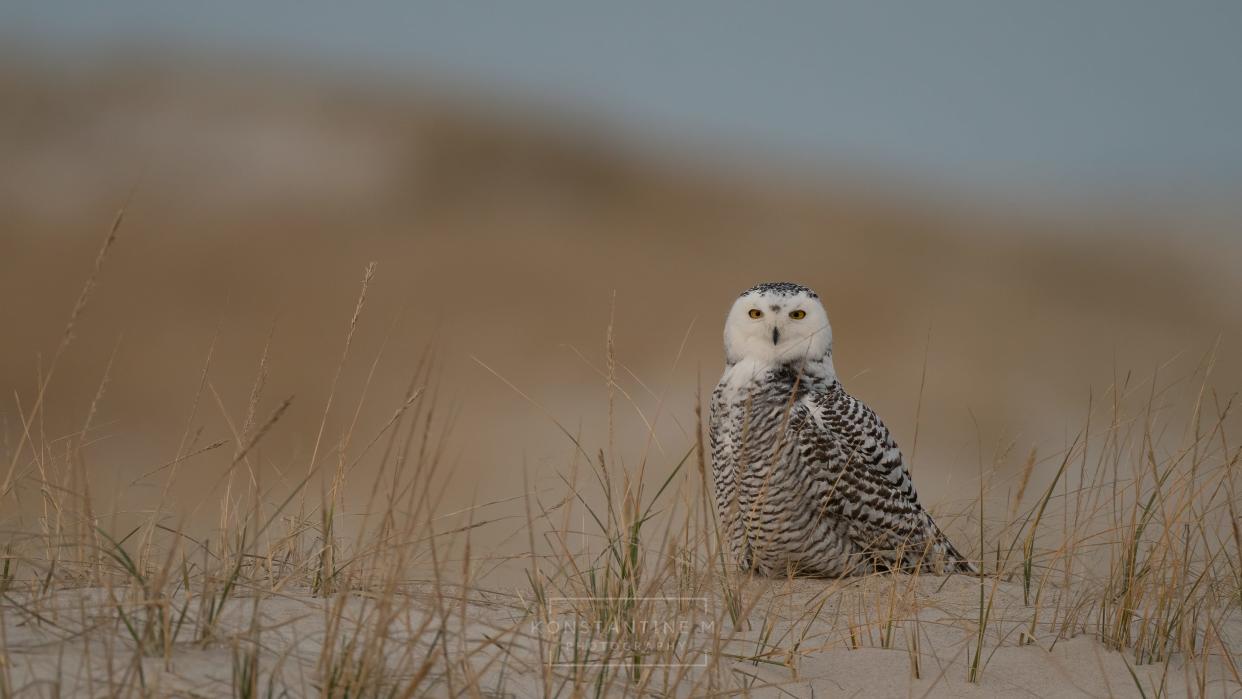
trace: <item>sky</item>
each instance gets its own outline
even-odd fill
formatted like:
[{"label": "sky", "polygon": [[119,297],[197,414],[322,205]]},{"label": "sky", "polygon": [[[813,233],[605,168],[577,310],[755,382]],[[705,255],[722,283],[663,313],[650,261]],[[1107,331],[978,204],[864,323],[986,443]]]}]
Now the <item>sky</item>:
[{"label": "sky", "polygon": [[232,0],[193,3],[164,0],[54,1],[9,0],[0,4],[0,37],[10,36],[46,55],[95,60],[101,53],[143,47],[211,54],[242,51],[295,63],[435,77],[577,107],[637,130],[787,154],[828,164],[849,163],[968,185],[1033,183],[1068,191],[1145,192],[1229,197],[1242,191],[1242,2],[1111,0],[984,1],[744,2],[717,0],[594,2],[563,0],[422,3],[411,0],[263,2]]}]

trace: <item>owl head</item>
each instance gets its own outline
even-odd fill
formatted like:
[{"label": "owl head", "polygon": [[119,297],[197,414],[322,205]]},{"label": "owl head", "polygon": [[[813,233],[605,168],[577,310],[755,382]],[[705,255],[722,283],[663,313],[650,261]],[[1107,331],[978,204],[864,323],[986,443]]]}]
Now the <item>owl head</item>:
[{"label": "owl head", "polygon": [[807,287],[787,282],[770,282],[757,285],[741,294],[734,303],[726,319],[724,333],[726,358],[731,365],[748,359],[763,364],[780,364],[828,361],[832,348],[832,333],[827,314],[816,293]]}]

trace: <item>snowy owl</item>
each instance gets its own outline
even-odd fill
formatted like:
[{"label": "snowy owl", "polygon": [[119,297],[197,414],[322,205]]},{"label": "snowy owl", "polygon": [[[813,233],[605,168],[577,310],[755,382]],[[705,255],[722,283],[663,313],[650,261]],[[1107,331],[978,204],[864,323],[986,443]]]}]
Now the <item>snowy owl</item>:
[{"label": "snowy owl", "polygon": [[769,575],[840,576],[883,569],[973,572],[973,567],[953,546],[921,506],[901,454],[891,434],[875,413],[844,390],[835,372],[832,357],[832,335],[827,314],[814,290],[785,282],[760,284],[744,292],[734,303],[724,325],[726,368],[712,396],[710,427],[713,473],[718,513],[734,555],[743,568]]}]

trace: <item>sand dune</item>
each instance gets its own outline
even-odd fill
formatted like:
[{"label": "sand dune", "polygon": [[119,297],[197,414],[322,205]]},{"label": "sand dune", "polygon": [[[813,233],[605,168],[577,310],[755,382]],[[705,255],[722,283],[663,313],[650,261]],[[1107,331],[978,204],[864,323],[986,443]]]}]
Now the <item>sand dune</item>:
[{"label": "sand dune", "polygon": [[[1032,613],[1009,559],[983,585],[995,605],[980,682],[965,681],[979,619],[978,579],[753,582],[751,627],[716,640],[712,672],[691,675],[670,694],[989,696],[1127,696],[1163,685],[1171,695],[1235,693],[1238,615],[1227,589],[1189,588],[1196,573],[1222,585],[1238,564],[1228,529],[1236,453],[1218,435],[1238,432],[1226,405],[1240,383],[1242,247],[1198,221],[1149,219],[1124,212],[1012,214],[997,202],[964,203],[834,172],[814,173],[614,139],[603,125],[433,90],[264,73],[170,67],[156,73],[104,66],[71,74],[10,68],[1,78],[0,155],[0,392],[0,454],[14,476],[0,519],[17,572],[3,607],[9,686],[97,696],[118,692],[212,697],[236,690],[245,650],[269,638],[261,666],[295,697],[319,690],[342,633],[331,619],[352,625],[394,594],[404,630],[388,639],[388,651],[447,621],[443,591],[430,591],[428,532],[489,522],[445,544],[444,585],[467,585],[453,639],[472,660],[421,671],[415,654],[401,652],[386,689],[407,684],[424,694],[544,693],[539,644],[518,633],[538,610],[522,603],[529,557],[551,562],[546,584],[575,589],[568,562],[609,545],[598,532],[571,555],[543,537],[528,551],[528,507],[553,523],[575,460],[601,459],[652,491],[695,446],[697,402],[721,370],[720,325],[731,298],[757,281],[788,278],[817,288],[834,322],[837,366],[850,389],[879,411],[913,459],[920,494],[977,556],[1020,539],[999,513],[1028,511],[1070,453],[1080,490],[1059,492],[1042,549],[1064,585],[1047,582],[1048,604],[1081,617],[1040,617],[1032,637],[1021,634]],[[1135,602],[1140,617],[1168,599],[1193,600],[1199,656],[1144,660],[1101,643],[1099,601],[1112,599],[1127,521],[1105,496],[1080,497],[1097,457],[1122,451],[1109,436],[1159,421],[1152,461],[1187,468],[1185,434],[1204,470],[1176,479],[1177,495],[1145,551],[1157,571],[1184,560],[1187,574],[1143,589],[1181,591]],[[423,388],[418,409],[438,471],[403,493],[434,492],[436,520],[387,504],[408,540],[375,539],[376,480],[400,449],[383,446],[411,385]],[[152,610],[155,597],[208,634],[152,650],[126,635],[116,610]],[[724,620],[729,584],[711,575],[710,534],[698,528],[695,542],[661,538],[650,552],[657,587],[676,551],[689,551],[711,614]],[[122,204],[125,217],[42,401],[35,398],[104,235]],[[1151,488],[1137,441],[1127,448],[1120,506],[1137,513]],[[236,556],[247,571],[223,618],[208,622],[202,608]],[[1109,513],[1081,554],[1106,547],[1090,566],[1064,550],[1077,515]],[[338,539],[346,586],[317,598],[311,573]],[[692,479],[661,509],[661,523],[702,514]],[[630,685],[621,671],[608,686],[659,693],[679,676],[653,673]],[[331,514],[276,507],[308,471],[311,505]],[[114,550],[126,550],[165,587],[147,588],[125,572]],[[372,571],[405,549],[417,550],[417,574]],[[273,541],[245,539],[268,509],[283,513]],[[356,329],[350,330],[364,267],[378,263]],[[1203,547],[1183,550],[1184,527],[1203,522]],[[114,549],[94,528],[142,534]],[[1091,414],[1093,439],[1087,451],[1072,446]],[[1033,448],[1028,496],[1012,501]],[[884,598],[899,607],[882,642]],[[808,622],[803,612],[827,598],[823,613]],[[40,589],[45,578],[82,589]],[[610,332],[616,383],[607,381]],[[751,657],[768,643],[780,659]],[[249,568],[266,559],[268,578]]]}]

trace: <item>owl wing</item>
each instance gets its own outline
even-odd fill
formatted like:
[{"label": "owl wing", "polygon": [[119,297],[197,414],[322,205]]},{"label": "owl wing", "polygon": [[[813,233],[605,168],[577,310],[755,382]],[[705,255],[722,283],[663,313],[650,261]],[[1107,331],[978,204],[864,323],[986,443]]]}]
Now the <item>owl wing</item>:
[{"label": "owl wing", "polygon": [[838,383],[823,391],[809,391],[799,402],[790,422],[790,429],[798,447],[798,455],[813,480],[813,487],[821,504],[822,515],[845,521],[847,535],[856,546],[887,563],[898,567],[934,570],[942,559],[950,569],[966,572],[974,569],[942,533],[920,503],[900,450],[888,429],[871,409],[844,391]]}]

